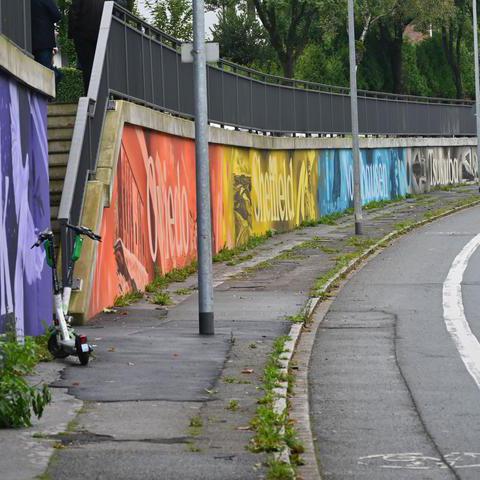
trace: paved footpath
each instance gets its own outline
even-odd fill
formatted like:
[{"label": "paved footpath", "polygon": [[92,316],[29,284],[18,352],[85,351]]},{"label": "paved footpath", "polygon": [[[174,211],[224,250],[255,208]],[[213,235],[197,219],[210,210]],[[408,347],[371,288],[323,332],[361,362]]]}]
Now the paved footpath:
[{"label": "paved footpath", "polygon": [[[320,225],[275,236],[251,252],[252,258],[234,266],[215,264],[215,283],[216,335],[210,338],[197,336],[196,293],[186,297],[174,296],[177,305],[167,308],[159,308],[144,301],[115,313],[102,315],[81,329],[97,344],[96,357],[87,368],[78,367],[74,359],[55,363],[61,370],[60,377],[51,383],[56,393],[69,396],[73,402],[69,408],[58,408],[57,424],[47,426],[42,420],[29,430],[0,432],[0,451],[8,444],[13,455],[0,459],[0,471],[18,474],[2,476],[2,480],[25,480],[41,473],[49,456],[53,453],[43,479],[74,480],[88,478],[99,480],[237,479],[242,480],[265,478],[266,455],[252,453],[246,448],[253,435],[247,428],[256,411],[258,399],[262,396],[262,372],[274,339],[288,332],[291,324],[288,317],[297,314],[305,304],[316,280],[332,268],[340,254],[353,251],[358,247],[352,240],[352,216],[345,216],[334,225]],[[472,197],[477,189],[464,187],[449,191],[438,191],[366,212],[365,225],[367,237],[380,239],[402,221],[423,219],[428,212],[452,206],[460,200]],[[18,453],[34,447],[42,452],[42,462]],[[184,283],[169,286],[172,293],[181,288],[194,288],[196,279],[192,277]],[[66,428],[73,404],[78,414]],[[231,400],[238,401],[238,409],[228,409]]]}]

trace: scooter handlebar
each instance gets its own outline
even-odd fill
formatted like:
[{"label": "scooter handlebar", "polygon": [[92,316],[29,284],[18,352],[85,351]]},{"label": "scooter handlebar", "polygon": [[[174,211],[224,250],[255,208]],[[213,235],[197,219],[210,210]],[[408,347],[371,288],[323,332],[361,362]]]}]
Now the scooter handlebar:
[{"label": "scooter handlebar", "polygon": [[38,247],[39,247],[47,240],[49,240],[53,238],[53,234],[51,230],[47,228],[47,229],[42,232],[38,235],[37,241],[32,245],[31,249]]},{"label": "scooter handlebar", "polygon": [[75,226],[67,223],[66,226],[69,229],[73,231],[77,234],[86,236],[95,241],[101,242],[101,236],[97,235],[92,230],[82,226]]}]

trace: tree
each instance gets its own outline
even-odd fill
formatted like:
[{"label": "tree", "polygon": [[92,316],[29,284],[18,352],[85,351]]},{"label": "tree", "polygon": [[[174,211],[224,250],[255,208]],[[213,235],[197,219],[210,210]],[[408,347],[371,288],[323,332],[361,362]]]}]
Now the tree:
[{"label": "tree", "polygon": [[465,0],[455,0],[454,13],[450,18],[449,22],[442,25],[441,31],[442,33],[442,44],[448,64],[452,72],[455,84],[457,98],[464,98],[464,93],[463,80],[461,64],[462,60],[462,47],[466,24],[470,16],[471,11],[470,6],[470,2]]},{"label": "tree", "polygon": [[191,0],[146,0],[145,4],[152,17],[153,24],[163,31],[171,35],[180,40],[187,41],[192,39],[193,33],[192,18],[193,20],[192,4]]},{"label": "tree", "polygon": [[396,0],[391,15],[382,18],[379,24],[380,39],[389,55],[390,65],[393,82],[393,93],[404,93],[403,72],[403,53],[404,35],[406,27],[413,23],[417,29],[425,31],[433,25],[439,25],[451,16],[453,12],[453,0]]},{"label": "tree", "polygon": [[285,77],[290,78],[294,76],[296,64],[305,49],[318,32],[317,28],[320,15],[320,3],[327,3],[317,0],[252,0],[259,18],[268,35],[271,44],[277,55]]},{"label": "tree", "polygon": [[221,57],[244,66],[265,68],[270,64],[275,54],[270,47],[265,30],[258,20],[255,13],[255,9],[251,10],[251,6],[250,2],[245,1],[241,2],[231,2],[228,4],[225,2],[219,6],[217,2],[209,2],[212,7],[216,5],[218,21],[211,30],[214,41],[220,43]]}]

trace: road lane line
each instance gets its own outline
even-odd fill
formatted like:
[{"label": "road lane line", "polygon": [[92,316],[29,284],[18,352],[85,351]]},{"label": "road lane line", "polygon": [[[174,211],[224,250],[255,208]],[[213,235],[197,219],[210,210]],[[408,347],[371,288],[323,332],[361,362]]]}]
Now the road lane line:
[{"label": "road lane line", "polygon": [[453,262],[447,277],[443,285],[443,309],[445,324],[468,371],[480,390],[480,344],[478,340],[471,330],[465,315],[462,294],[462,284],[464,273],[468,265],[470,258],[480,245],[480,233],[470,241],[457,256]]}]

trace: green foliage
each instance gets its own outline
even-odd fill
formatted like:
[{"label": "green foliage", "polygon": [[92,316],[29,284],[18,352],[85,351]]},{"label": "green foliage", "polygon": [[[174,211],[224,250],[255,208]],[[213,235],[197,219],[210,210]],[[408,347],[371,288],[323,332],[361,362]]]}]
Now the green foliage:
[{"label": "green foliage", "polygon": [[170,305],[173,303],[170,296],[168,292],[156,292],[152,299],[152,303],[159,305],[166,306]]},{"label": "green foliage", "polygon": [[74,68],[64,68],[60,69],[63,75],[62,79],[58,86],[56,100],[59,103],[78,103],[79,98],[84,95],[82,75],[81,71]]},{"label": "green foliage", "polygon": [[192,9],[192,2],[188,0],[146,0],[145,4],[153,20],[153,24],[163,31],[183,41],[191,40],[193,36],[192,23],[193,14]]},{"label": "green foliage", "polygon": [[0,343],[0,428],[15,428],[31,426],[32,413],[39,418],[42,416],[45,406],[52,400],[47,385],[37,386],[31,386],[23,376],[31,374],[41,355],[41,348],[32,337],[25,337],[24,344],[18,343],[13,335],[7,335]]},{"label": "green foliage", "polygon": [[143,292],[137,291],[132,291],[120,296],[115,299],[114,306],[117,307],[127,307],[143,298],[144,296]]}]

